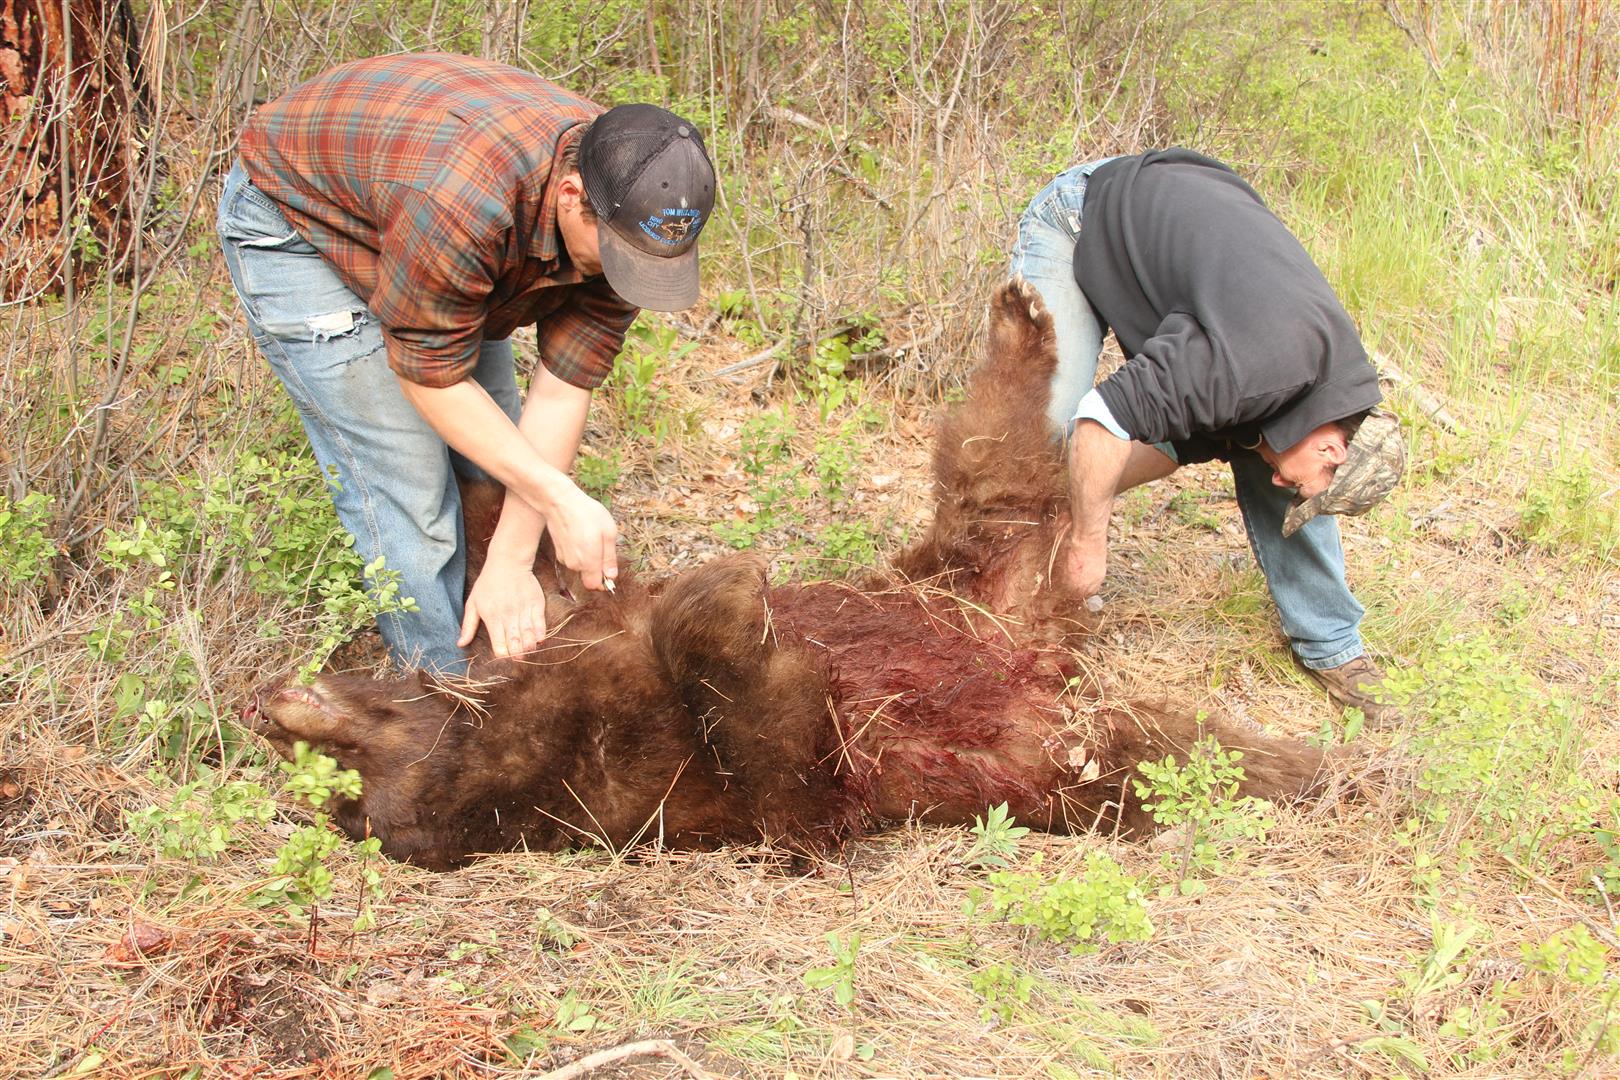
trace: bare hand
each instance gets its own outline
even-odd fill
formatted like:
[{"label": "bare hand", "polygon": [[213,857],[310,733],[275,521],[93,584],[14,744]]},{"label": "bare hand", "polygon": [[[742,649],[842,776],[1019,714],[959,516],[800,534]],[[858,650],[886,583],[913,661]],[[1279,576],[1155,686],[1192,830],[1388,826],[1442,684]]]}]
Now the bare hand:
[{"label": "bare hand", "polygon": [[615,543],[617,536],[616,524],[606,508],[570,483],[561,497],[545,511],[546,527],[550,534],[557,560],[580,575],[585,588],[602,591],[617,575]]},{"label": "bare hand", "polygon": [[495,657],[504,657],[524,653],[537,647],[546,635],[545,595],[530,566],[491,560],[484,567],[468,596],[458,645],[464,648],[471,643],[481,620],[486,627]]},{"label": "bare hand", "polygon": [[1069,585],[1082,599],[1091,597],[1099,591],[1106,574],[1107,562],[1107,537],[1093,540],[1080,538],[1070,534],[1068,547],[1064,556],[1064,571]]}]

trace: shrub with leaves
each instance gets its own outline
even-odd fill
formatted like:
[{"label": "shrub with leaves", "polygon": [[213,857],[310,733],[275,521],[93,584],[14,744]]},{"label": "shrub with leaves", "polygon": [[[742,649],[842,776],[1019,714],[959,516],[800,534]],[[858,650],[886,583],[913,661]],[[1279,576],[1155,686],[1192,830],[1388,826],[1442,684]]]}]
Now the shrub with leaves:
[{"label": "shrub with leaves", "polygon": [[995,1018],[1004,1023],[1010,1022],[1020,1006],[1029,1004],[1034,986],[1034,978],[1027,973],[1017,971],[1009,966],[997,963],[972,972],[969,976],[969,987],[981,1000],[980,1018],[987,1022]]},{"label": "shrub with leaves", "polygon": [[176,787],[165,805],[155,805],[126,814],[126,823],[131,835],[163,857],[195,861],[209,860],[228,850],[237,838],[234,828],[239,822],[248,821],[263,824],[271,820],[275,812],[274,803],[258,783],[234,781],[209,789],[202,780]]},{"label": "shrub with leaves", "polygon": [[[1527,870],[1546,874],[1559,868],[1554,861],[1602,847],[1617,809],[1578,768],[1584,749],[1579,707],[1565,695],[1551,693],[1486,634],[1439,645],[1418,667],[1390,673],[1384,685],[1394,700],[1417,723],[1411,746],[1422,764],[1417,783],[1423,797],[1401,835],[1405,844],[1454,853],[1465,870],[1479,848],[1499,851]],[[1585,837],[1593,844],[1564,846],[1562,841]]]},{"label": "shrub with leaves", "polygon": [[[191,474],[174,483],[144,485],[141,492],[143,514],[132,533],[109,532],[102,558],[121,566],[139,557],[175,574],[218,573],[224,565],[242,573],[253,592],[300,607],[313,605],[315,646],[307,670],[316,670],[338,644],[381,615],[415,609],[415,599],[399,595],[398,576],[378,559],[365,567],[353,549],[353,540],[337,519],[328,488],[338,483],[324,473],[308,451],[275,447],[233,458],[230,470],[211,475]],[[266,632],[280,633],[279,624]]]},{"label": "shrub with leaves", "polygon": [[1620,504],[1612,491],[1604,492],[1605,483],[1583,457],[1540,474],[1527,490],[1520,508],[1520,529],[1531,543],[1549,550],[1584,552],[1601,559],[1611,555],[1620,545]]},{"label": "shrub with leaves", "polygon": [[1164,856],[1165,869],[1175,874],[1177,887],[1184,896],[1203,891],[1204,885],[1193,876],[1213,873],[1242,851],[1242,843],[1260,843],[1275,824],[1268,801],[1236,795],[1245,775],[1241,765],[1242,751],[1223,749],[1215,739],[1200,740],[1182,766],[1171,756],[1157,762],[1141,762],[1137,767],[1143,778],[1134,782],[1137,795],[1157,824],[1166,827],[1184,826],[1187,835],[1179,853]]},{"label": "shrub with leaves", "polygon": [[1096,951],[1098,941],[1113,943],[1146,940],[1155,932],[1148,914],[1142,882],[1104,853],[1094,851],[1086,854],[1084,872],[1078,877],[1061,877],[1050,881],[1037,872],[1044,858],[1039,852],[1031,859],[1029,872],[998,871],[988,874],[989,893],[976,889],[968,902],[971,911],[984,911],[1013,925],[1031,927],[1044,939],[1068,944],[1071,952],[1081,954]]},{"label": "shrub with leaves", "polygon": [[0,581],[10,585],[25,586],[33,584],[49,570],[54,547],[48,535],[53,504],[51,499],[39,492],[31,492],[14,502],[7,500],[0,503]]},{"label": "shrub with leaves", "polygon": [[617,402],[622,411],[626,429],[635,437],[661,443],[669,433],[668,391],[658,385],[659,375],[700,345],[698,340],[681,341],[679,332],[673,327],[644,316],[637,319],[626,334],[624,346],[616,361],[608,383],[618,392],[607,396],[606,401]]},{"label": "shrub with leaves", "polygon": [[975,823],[970,831],[976,839],[964,859],[967,866],[978,868],[1006,868],[1017,855],[1019,841],[1030,832],[1029,828],[1017,825],[1008,812],[1008,804],[1004,802],[989,809],[984,817],[975,816]]},{"label": "shrub with leaves", "polygon": [[847,1008],[852,1004],[855,994],[855,977],[856,963],[861,941],[860,933],[852,933],[847,940],[840,938],[836,933],[830,932],[824,937],[835,962],[828,966],[813,968],[804,973],[803,981],[808,990],[831,989],[838,1004]]},{"label": "shrub with leaves", "polygon": [[604,456],[583,452],[576,461],[574,471],[577,482],[582,489],[605,505],[610,506],[612,492],[618,485],[621,475],[621,464],[622,456],[617,449]]},{"label": "shrub with leaves", "polygon": [[359,772],[352,769],[341,769],[334,759],[312,748],[306,742],[295,742],[293,761],[279,762],[278,769],[288,776],[287,787],[294,796],[305,800],[315,807],[322,807],[334,796],[357,799],[363,790]]},{"label": "shrub with leaves", "polygon": [[743,423],[739,436],[740,447],[739,466],[748,479],[749,493],[757,508],[748,518],[734,522],[722,522],[715,526],[715,533],[727,543],[738,549],[748,548],[761,533],[777,526],[789,515],[789,502],[800,493],[802,485],[792,463],[791,444],[798,430],[786,407],[778,411],[765,412]]},{"label": "shrub with leaves", "polygon": [[820,561],[831,565],[827,568],[833,573],[855,566],[867,566],[876,562],[878,554],[878,537],[871,526],[862,521],[835,521],[823,527],[817,534]]},{"label": "shrub with leaves", "polygon": [[[296,913],[311,909],[332,895],[336,882],[326,860],[341,847],[344,838],[332,825],[327,814],[317,812],[311,824],[299,827],[278,851],[271,868],[272,879],[260,890],[262,899],[283,904]],[[281,763],[279,768],[289,776],[288,788],[313,807],[323,807],[334,797],[358,798],[363,788],[359,772],[340,768],[335,760],[300,741],[294,744],[294,761]],[[362,906],[354,926],[358,931],[370,928],[375,920],[369,901],[380,896],[380,876],[370,863],[380,855],[380,840],[369,838],[356,845],[356,853],[362,861]]]},{"label": "shrub with leaves", "polygon": [[1581,1050],[1571,1047],[1564,1050],[1562,1064],[1566,1071],[1576,1071],[1594,1058],[1612,1059],[1620,1053],[1620,976],[1610,970],[1608,962],[1610,949],[1583,924],[1578,923],[1554,934],[1539,945],[1525,943],[1521,950],[1525,964],[1553,984],[1564,984],[1582,1004]]},{"label": "shrub with leaves", "polygon": [[821,492],[828,504],[836,506],[845,500],[861,465],[861,451],[859,443],[857,422],[845,421],[836,432],[818,439],[814,449],[814,467]]}]

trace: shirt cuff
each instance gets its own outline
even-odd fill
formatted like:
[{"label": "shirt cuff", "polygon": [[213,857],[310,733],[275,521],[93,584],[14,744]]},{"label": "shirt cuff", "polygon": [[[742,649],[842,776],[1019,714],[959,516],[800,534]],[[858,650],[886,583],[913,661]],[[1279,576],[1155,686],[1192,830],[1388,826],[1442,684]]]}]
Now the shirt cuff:
[{"label": "shirt cuff", "polygon": [[1084,419],[1089,419],[1098,423],[1113,436],[1125,441],[1131,441],[1131,437],[1119,424],[1101,395],[1094,387],[1081,398],[1073,421],[1077,422]]}]

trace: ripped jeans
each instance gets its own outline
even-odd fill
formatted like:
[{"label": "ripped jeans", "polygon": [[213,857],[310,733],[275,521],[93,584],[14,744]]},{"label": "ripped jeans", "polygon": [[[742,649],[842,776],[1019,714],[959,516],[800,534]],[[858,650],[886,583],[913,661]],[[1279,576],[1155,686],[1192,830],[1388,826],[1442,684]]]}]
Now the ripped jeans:
[{"label": "ripped jeans", "polygon": [[[380,325],[364,303],[284,218],[272,200],[252,186],[238,161],[225,180],[217,222],[224,257],[254,341],[293,400],[318,462],[332,482],[330,490],[340,520],[353,536],[357,553],[368,563],[379,556],[400,575],[400,596],[414,598],[418,611],[383,615],[378,624],[392,657],[399,664],[455,673],[465,671],[465,655],[457,645],[463,609],[465,562],[457,475],[483,476],[477,466],[449,448],[406,399],[388,362]],[[474,377],[515,422],[521,409],[511,344],[504,340],[484,343]]]}]

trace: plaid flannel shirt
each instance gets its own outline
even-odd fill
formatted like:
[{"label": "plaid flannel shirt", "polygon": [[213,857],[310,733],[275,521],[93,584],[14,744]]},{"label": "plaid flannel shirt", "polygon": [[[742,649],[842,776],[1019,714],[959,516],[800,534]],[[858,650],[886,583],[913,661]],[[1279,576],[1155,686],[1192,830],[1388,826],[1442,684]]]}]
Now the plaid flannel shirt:
[{"label": "plaid flannel shirt", "polygon": [[573,385],[592,389],[606,378],[637,310],[618,297],[603,278],[585,278],[570,263],[557,226],[557,194],[550,182],[555,157],[602,109],[539,77],[498,63],[445,54],[415,54],[366,59],[332,69],[257,110],[242,135],[240,154],[248,176],[366,304],[382,325],[390,367],[403,377],[430,387],[450,386],[472,372],[482,340],[502,340],[520,326],[536,321],[541,360],[549,370]]}]

